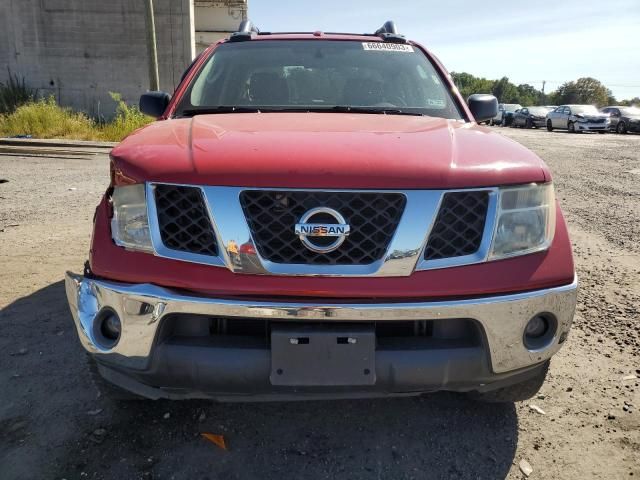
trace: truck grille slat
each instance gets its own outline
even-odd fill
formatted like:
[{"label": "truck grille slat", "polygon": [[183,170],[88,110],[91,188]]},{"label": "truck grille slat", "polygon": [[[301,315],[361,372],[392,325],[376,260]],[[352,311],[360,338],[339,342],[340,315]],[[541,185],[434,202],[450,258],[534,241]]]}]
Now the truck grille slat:
[{"label": "truck grille slat", "polygon": [[[286,264],[345,265],[367,265],[381,259],[387,249],[403,213],[406,201],[405,195],[398,193],[286,191],[248,190],[241,193],[240,200],[256,246],[261,256],[270,262]],[[340,248],[328,253],[317,253],[307,249],[295,234],[294,226],[306,212],[315,207],[330,207],[342,214],[351,228],[350,234]]]},{"label": "truck grille slat", "polygon": [[489,200],[488,191],[469,191],[467,192],[453,192],[445,194],[425,250],[425,260],[433,260],[458,257],[475,253],[480,247],[484,232]]},{"label": "truck grille slat", "polygon": [[155,199],[161,238],[163,243],[166,247],[174,250],[204,255],[214,256],[219,255],[215,236],[204,199],[201,190],[196,187],[192,187],[157,184],[155,188]]}]

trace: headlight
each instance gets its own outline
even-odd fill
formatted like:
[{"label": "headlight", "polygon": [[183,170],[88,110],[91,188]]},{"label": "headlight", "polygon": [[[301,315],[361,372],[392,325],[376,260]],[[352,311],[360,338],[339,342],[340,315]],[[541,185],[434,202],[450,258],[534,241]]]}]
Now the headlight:
[{"label": "headlight", "polygon": [[497,215],[492,245],[489,257],[491,260],[536,252],[547,249],[552,242],[555,230],[555,198],[552,184],[539,185],[533,184],[527,186],[501,189],[499,195]]},{"label": "headlight", "polygon": [[111,222],[112,238],[117,245],[134,250],[139,250],[149,252],[153,252],[148,221],[145,193],[145,185],[136,185],[115,187],[112,195],[113,215]]}]

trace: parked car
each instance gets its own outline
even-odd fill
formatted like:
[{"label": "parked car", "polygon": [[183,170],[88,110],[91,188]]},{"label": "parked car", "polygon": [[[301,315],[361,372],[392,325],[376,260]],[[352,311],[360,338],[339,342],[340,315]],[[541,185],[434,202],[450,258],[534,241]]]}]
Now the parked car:
[{"label": "parked car", "polygon": [[640,132],[640,108],[636,107],[620,106],[612,106],[601,109],[601,112],[605,114],[609,114],[611,123],[610,126],[611,130],[621,134],[624,134],[628,132]]},{"label": "parked car", "polygon": [[497,124],[503,126],[507,126],[511,124],[512,118],[512,114],[519,109],[523,107],[518,104],[499,104],[498,108],[498,112],[491,120],[491,125]]},{"label": "parked car", "polygon": [[522,109],[522,106],[518,104],[505,104],[504,107],[503,117],[502,122],[502,126],[509,126],[512,124],[515,113]]},{"label": "parked car", "polygon": [[543,127],[546,125],[546,116],[550,109],[546,107],[536,106],[524,107],[514,112],[511,126],[516,127],[534,128]]},{"label": "parked car", "polygon": [[521,145],[478,124],[497,115],[497,99],[490,95],[471,95],[465,104],[443,67],[428,50],[398,34],[392,21],[372,34],[257,33],[246,20],[230,38],[208,47],[172,95],[149,91],[140,98],[141,111],[160,119],[126,137],[111,153],[110,183],[95,213],[89,259],[82,275],[66,273],[66,292],[79,340],[88,353],[97,384],[109,395],[133,394],[150,399],[205,398],[236,401],[416,395],[441,390],[464,392],[485,401],[514,401],[533,397],[543,383],[551,357],[564,345],[573,319],[577,288],[568,229],[556,200],[550,170],[538,156]]},{"label": "parked car", "polygon": [[548,132],[554,129],[566,129],[571,133],[590,131],[596,131],[600,133],[605,133],[609,130],[610,124],[609,114],[600,113],[595,106],[589,105],[561,105],[554,110],[548,113],[546,117],[546,124]]}]

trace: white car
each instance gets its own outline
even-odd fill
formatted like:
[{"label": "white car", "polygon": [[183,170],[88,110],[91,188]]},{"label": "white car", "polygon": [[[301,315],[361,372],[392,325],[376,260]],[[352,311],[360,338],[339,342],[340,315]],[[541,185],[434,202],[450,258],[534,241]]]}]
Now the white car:
[{"label": "white car", "polygon": [[555,129],[565,129],[572,133],[587,131],[596,131],[600,133],[606,133],[610,127],[610,118],[609,114],[599,112],[595,106],[589,105],[561,105],[554,110],[548,113],[546,117],[546,126],[548,131]]}]

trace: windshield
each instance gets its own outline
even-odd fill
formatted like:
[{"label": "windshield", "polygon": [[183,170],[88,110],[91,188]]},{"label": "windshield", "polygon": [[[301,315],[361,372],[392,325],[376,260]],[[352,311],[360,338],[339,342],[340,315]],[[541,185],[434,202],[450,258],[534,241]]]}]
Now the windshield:
[{"label": "windshield", "polygon": [[598,114],[600,113],[596,107],[595,106],[587,105],[573,105],[575,106],[570,106],[572,113],[577,114]]},{"label": "windshield", "polygon": [[547,114],[550,110],[549,108],[545,107],[528,107],[529,113],[533,115],[543,116]]},{"label": "windshield", "polygon": [[231,42],[220,45],[193,80],[176,110],[176,115],[238,111],[360,111],[364,113],[409,114],[433,116],[459,120],[462,116],[446,85],[426,56],[418,49],[409,45],[374,42],[315,40],[260,40],[262,41]]},{"label": "windshield", "polygon": [[636,107],[629,107],[625,108],[621,108],[620,111],[623,115],[636,116],[640,116],[640,108]]}]

